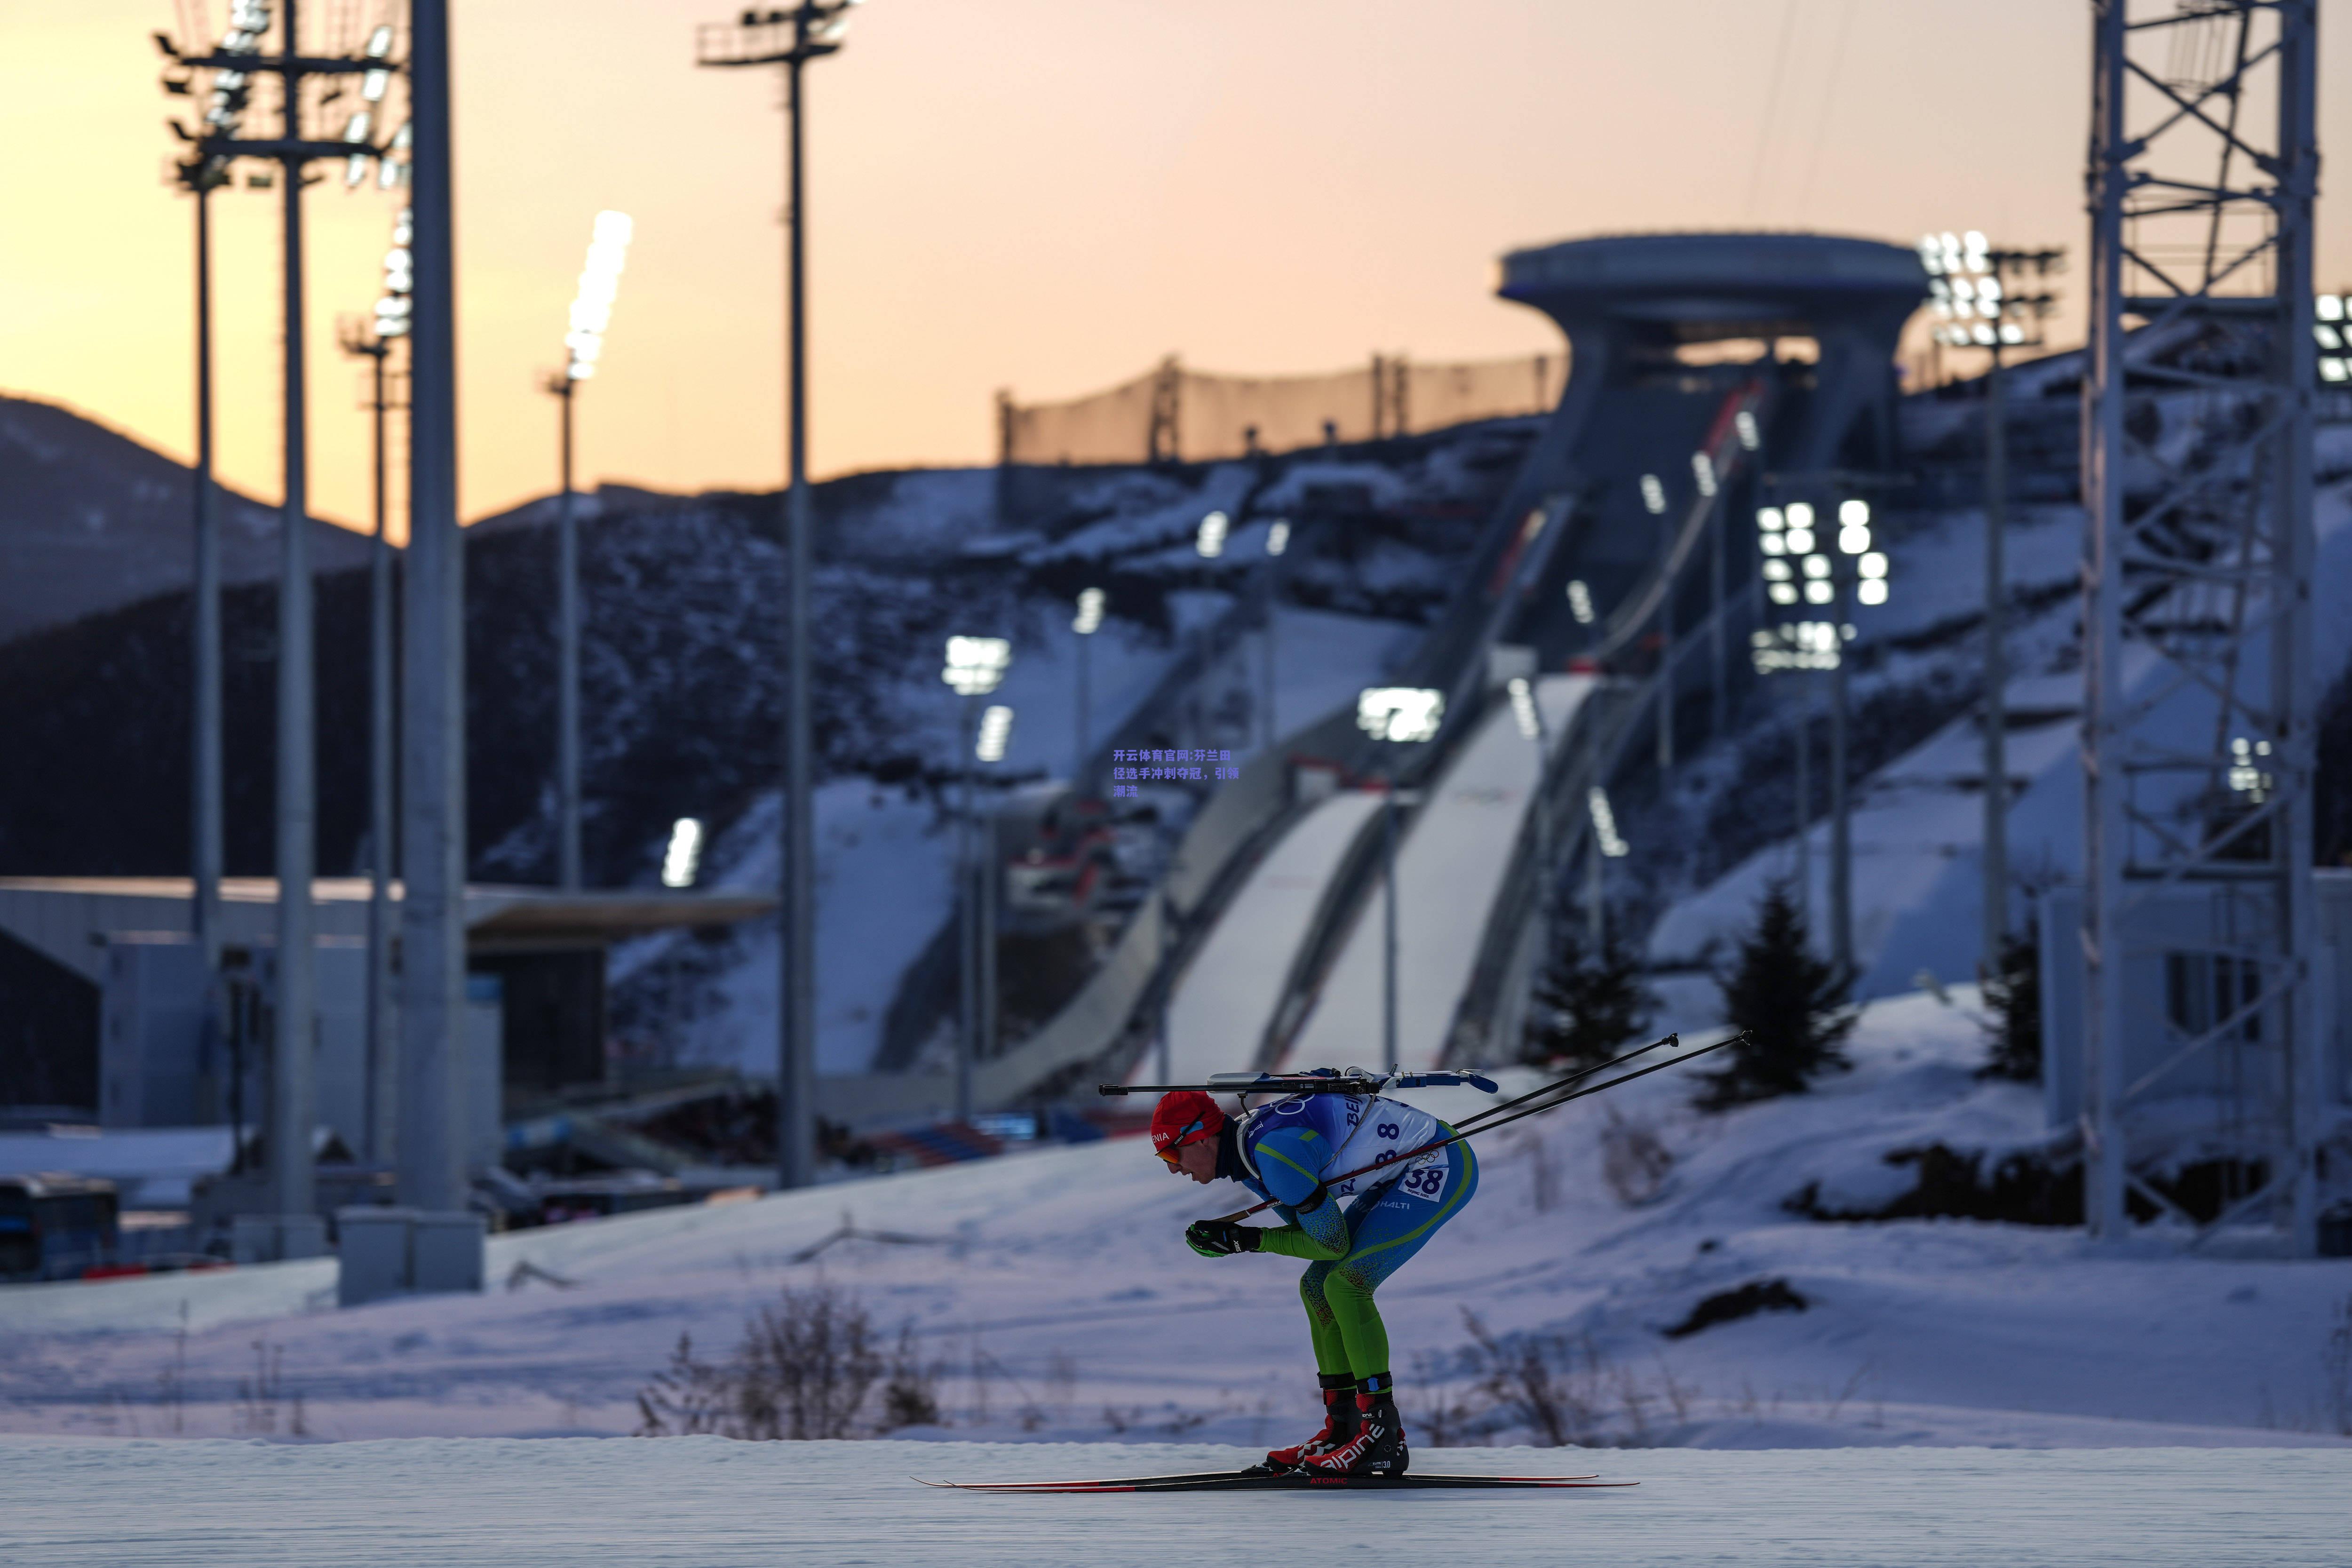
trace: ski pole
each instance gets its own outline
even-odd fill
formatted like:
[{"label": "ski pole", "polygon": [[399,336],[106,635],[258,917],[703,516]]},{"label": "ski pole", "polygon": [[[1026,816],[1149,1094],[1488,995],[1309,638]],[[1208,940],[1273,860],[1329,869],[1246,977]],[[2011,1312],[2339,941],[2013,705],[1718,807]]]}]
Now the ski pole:
[{"label": "ski pole", "polygon": [[[1675,1035],[1598,1067],[1589,1068],[1485,1113],[1484,1124],[1432,1142],[1402,1154],[1380,1161],[1326,1181],[1323,1186],[1336,1185],[1467,1140],[1474,1135],[1690,1060],[1748,1038],[1746,1030],[1697,1049],[1568,1093],[1540,1104],[1528,1105],[1507,1115],[1496,1114],[1513,1105],[1522,1104],[1678,1037]],[[1220,1216],[1218,1223],[1233,1223],[1276,1205],[1270,1198],[1231,1215]]]}]

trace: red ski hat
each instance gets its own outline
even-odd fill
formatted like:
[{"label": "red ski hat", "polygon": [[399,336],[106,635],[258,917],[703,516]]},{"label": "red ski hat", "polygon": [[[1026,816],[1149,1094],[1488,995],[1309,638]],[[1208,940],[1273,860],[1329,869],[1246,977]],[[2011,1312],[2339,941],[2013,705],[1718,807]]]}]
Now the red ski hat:
[{"label": "red ski hat", "polygon": [[1190,1143],[1215,1137],[1228,1119],[1209,1094],[1195,1090],[1179,1090],[1163,1095],[1155,1107],[1151,1125],[1153,1148],[1162,1160],[1175,1164],[1177,1150]]}]

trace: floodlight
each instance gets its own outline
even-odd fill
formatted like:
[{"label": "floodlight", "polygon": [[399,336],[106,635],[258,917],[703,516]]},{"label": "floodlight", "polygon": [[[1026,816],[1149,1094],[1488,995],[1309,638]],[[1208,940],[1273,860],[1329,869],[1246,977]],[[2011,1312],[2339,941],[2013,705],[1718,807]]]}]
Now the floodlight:
[{"label": "floodlight", "polygon": [[1540,738],[1541,728],[1529,681],[1525,677],[1513,677],[1507,683],[1508,697],[1515,721],[1524,738],[1534,740]]},{"label": "floodlight", "polygon": [[1848,498],[1839,504],[1838,518],[1841,524],[1848,526],[1866,525],[1871,520],[1871,510],[1867,500],[1860,498]]},{"label": "floodlight", "polygon": [[1814,509],[1809,502],[1797,501],[1789,504],[1785,510],[1786,522],[1790,529],[1811,529],[1814,521]]},{"label": "floodlight", "polygon": [[1798,601],[1798,590],[1792,583],[1772,583],[1768,585],[1767,594],[1773,604],[1784,605],[1792,605]]},{"label": "floodlight", "polygon": [[2330,383],[2341,383],[2352,377],[2352,362],[2336,358],[2326,358],[2318,362],[2319,372],[2323,379]]},{"label": "floodlight", "polygon": [[381,101],[389,82],[391,73],[387,70],[377,69],[365,72],[362,78],[362,95],[364,100],[371,103]]},{"label": "floodlight", "polygon": [[1812,551],[1815,542],[1814,534],[1811,527],[1800,527],[1792,525],[1784,535],[1786,550],[1791,554],[1806,554]]},{"label": "floodlight", "polygon": [[1941,249],[1937,235],[1927,234],[1921,237],[1917,248],[1923,268],[1933,277],[1942,272]]},{"label": "floodlight", "polygon": [[1196,537],[1196,551],[1203,559],[1213,559],[1222,555],[1229,524],[1227,514],[1221,510],[1212,510],[1201,520]]},{"label": "floodlight", "polygon": [[1834,595],[1833,585],[1825,580],[1814,579],[1804,584],[1804,595],[1806,602],[1812,604],[1829,604]]},{"label": "floodlight", "polygon": [[691,887],[696,878],[703,840],[703,824],[697,818],[682,817],[675,821],[665,854],[661,875],[662,885],[675,889]]},{"label": "floodlight", "polygon": [[1952,294],[1955,300],[1964,302],[1973,302],[1975,296],[1975,286],[1972,279],[1963,277],[1954,279],[1950,285]]},{"label": "floodlight", "polygon": [[1105,593],[1098,587],[1088,587],[1081,590],[1077,597],[1076,616],[1071,627],[1077,636],[1091,636],[1098,630],[1103,618],[1105,607]]},{"label": "floodlight", "polygon": [[1978,295],[1980,301],[1999,301],[2003,294],[2003,289],[1997,275],[1989,274],[1978,280]]},{"label": "floodlight", "polygon": [[1001,682],[1011,661],[1011,644],[1003,638],[960,637],[947,638],[942,679],[961,695],[976,697],[994,690]]},{"label": "floodlight", "polygon": [[1858,574],[1864,580],[1885,578],[1888,575],[1889,563],[1888,558],[1884,552],[1869,552],[1863,554],[1857,564]]},{"label": "floodlight", "polygon": [[1588,585],[1581,580],[1571,580],[1567,586],[1567,596],[1572,616],[1578,625],[1591,625],[1595,619],[1595,611]]},{"label": "floodlight", "polygon": [[2015,322],[2005,322],[2000,325],[1999,331],[2000,342],[2007,345],[2021,345],[2025,340],[2023,328]]},{"label": "floodlight", "polygon": [[1661,480],[1655,474],[1643,474],[1640,480],[1640,489],[1643,503],[1647,510],[1654,514],[1660,514],[1665,510],[1666,500]]},{"label": "floodlight", "polygon": [[1444,711],[1444,694],[1435,689],[1406,688],[1367,688],[1359,696],[1358,726],[1375,739],[1406,742],[1427,742],[1439,733]]},{"label": "floodlight", "polygon": [[1704,450],[1692,453],[1691,464],[1698,491],[1704,497],[1713,497],[1717,491],[1717,479],[1712,458]]},{"label": "floodlight", "polygon": [[1735,416],[1735,428],[1742,447],[1750,451],[1758,450],[1760,446],[1760,434],[1756,418],[1750,410],[1741,409]]},{"label": "floodlight", "polygon": [[592,240],[570,315],[570,328],[565,340],[571,354],[565,375],[574,381],[591,377],[601,353],[602,337],[609,325],[611,311],[633,230],[632,221],[626,215],[610,210],[598,213],[592,230]]},{"label": "floodlight", "polygon": [[1995,341],[1995,335],[1990,325],[1980,321],[1975,327],[1971,334],[1971,341],[1979,346],[1991,346]]},{"label": "floodlight", "polygon": [[372,122],[372,112],[367,109],[363,108],[354,113],[346,123],[343,139],[347,143],[360,143],[366,142]]},{"label": "floodlight", "polygon": [[1785,582],[1791,579],[1792,574],[1789,562],[1780,558],[1771,558],[1762,562],[1762,575],[1767,582]]},{"label": "floodlight", "polygon": [[1768,556],[1778,556],[1784,553],[1788,547],[1784,535],[1769,533],[1759,536],[1759,543],[1761,552]]},{"label": "floodlight", "polygon": [[1780,508],[1765,507],[1757,511],[1757,521],[1759,531],[1767,532],[1777,532],[1784,527],[1784,517]]},{"label": "floodlight", "polygon": [[1265,552],[1270,557],[1278,557],[1285,553],[1290,538],[1291,527],[1286,520],[1277,519],[1271,522],[1265,542]]},{"label": "floodlight", "polygon": [[2340,297],[2322,294],[2315,298],[2315,310],[2318,320],[2325,321],[2336,321],[2345,319],[2345,301]]},{"label": "floodlight", "polygon": [[1849,555],[1861,555],[1871,549],[1871,530],[1865,525],[1848,525],[1841,528],[1838,540],[1840,552]]},{"label": "floodlight", "polygon": [[1013,721],[1013,710],[1007,705],[990,705],[982,714],[976,739],[975,756],[981,763],[992,763],[1001,762],[1004,756]]},{"label": "floodlight", "polygon": [[1596,784],[1588,788],[1588,806],[1597,844],[1602,855],[1609,858],[1623,858],[1629,851],[1629,847],[1619,834],[1605,789]]},{"label": "floodlight", "polygon": [[2323,322],[2314,322],[2315,337],[2320,348],[2332,352],[2341,351],[2345,345],[2343,338],[2336,328]]},{"label": "floodlight", "polygon": [[1828,579],[1832,574],[1832,565],[1829,556],[1822,554],[1807,554],[1802,561],[1803,574],[1810,579]]},{"label": "floodlight", "polygon": [[1888,585],[1884,578],[1871,578],[1861,581],[1856,586],[1856,596],[1859,603],[1864,605],[1876,605],[1885,604],[1888,595]]}]

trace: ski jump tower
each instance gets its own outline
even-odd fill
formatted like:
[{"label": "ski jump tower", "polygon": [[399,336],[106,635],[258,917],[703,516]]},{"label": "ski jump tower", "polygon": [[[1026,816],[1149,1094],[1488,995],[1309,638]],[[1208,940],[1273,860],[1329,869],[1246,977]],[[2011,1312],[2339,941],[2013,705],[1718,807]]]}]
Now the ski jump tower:
[{"label": "ski jump tower", "polygon": [[2095,0],[2091,150],[2092,307],[2084,416],[2085,683],[2083,1053],[2087,1219],[2095,1236],[2122,1237],[2133,1209],[2194,1223],[2153,1169],[2206,1162],[2231,1184],[2202,1233],[2267,1214],[2299,1256],[2316,1249],[2320,1145],[2344,1121],[2343,1085],[2328,1077],[2336,977],[2319,972],[2314,878],[2314,201],[2317,177],[2315,0]]},{"label": "ski jump tower", "polygon": [[[1555,575],[1584,581],[1608,627],[1597,655],[1655,624],[1696,629],[1725,596],[1726,552],[1738,601],[1747,601],[1753,547],[1747,531],[1731,528],[1730,476],[1696,461],[1729,396],[1749,386],[1751,468],[1788,474],[1886,468],[1893,458],[1896,342],[1905,321],[1927,296],[1927,279],[1915,251],[1876,241],[1806,234],[1696,233],[1598,237],[1519,251],[1503,258],[1500,295],[1550,315],[1572,346],[1567,390],[1517,488],[1529,506],[1544,495],[1578,495],[1574,534],[1557,548]],[[1689,515],[1709,537],[1661,548],[1661,520]],[[1561,629],[1522,636],[1552,655]],[[1811,363],[1790,351],[1812,344]]]}]

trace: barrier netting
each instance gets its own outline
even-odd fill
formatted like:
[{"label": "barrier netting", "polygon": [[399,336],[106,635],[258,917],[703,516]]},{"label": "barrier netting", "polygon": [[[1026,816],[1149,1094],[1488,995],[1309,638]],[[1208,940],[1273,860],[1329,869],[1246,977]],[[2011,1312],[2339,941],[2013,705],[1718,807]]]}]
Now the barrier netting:
[{"label": "barrier netting", "polygon": [[1336,443],[1380,439],[1484,419],[1549,412],[1562,390],[1567,366],[1565,353],[1475,362],[1419,364],[1403,356],[1374,356],[1367,366],[1318,376],[1244,377],[1192,371],[1171,357],[1150,373],[1103,392],[1060,403],[1021,405],[1001,392],[998,400],[1001,463],[1040,465],[1213,460]]}]

